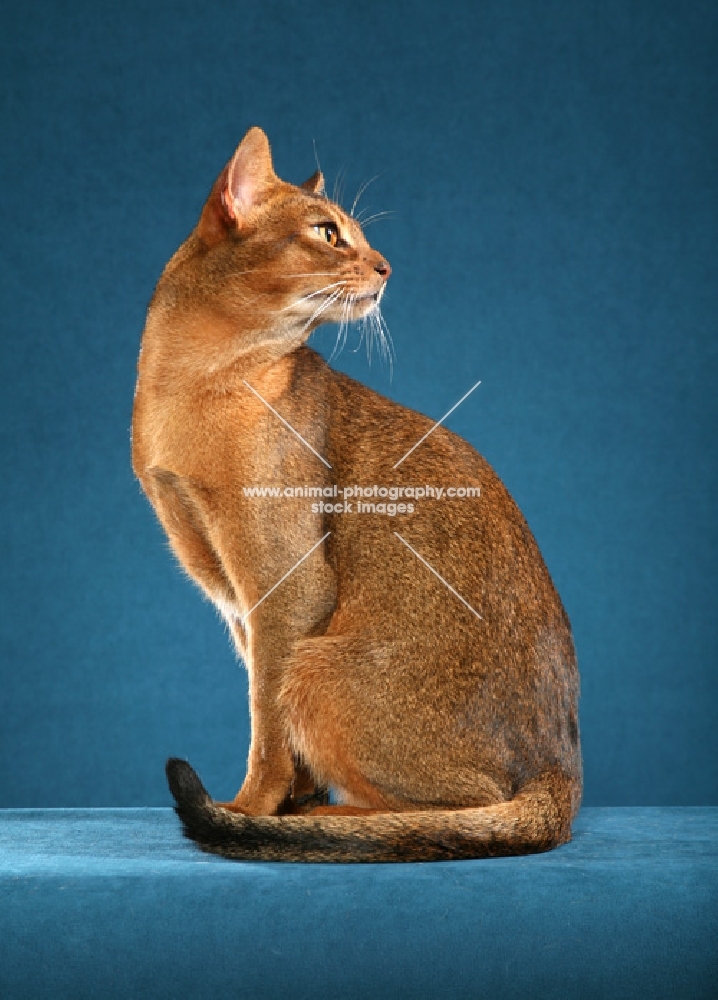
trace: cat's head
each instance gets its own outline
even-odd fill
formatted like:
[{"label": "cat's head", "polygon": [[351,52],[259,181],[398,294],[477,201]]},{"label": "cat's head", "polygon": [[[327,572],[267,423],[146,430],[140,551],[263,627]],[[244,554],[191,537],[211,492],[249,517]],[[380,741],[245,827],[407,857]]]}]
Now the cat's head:
[{"label": "cat's head", "polygon": [[203,283],[219,308],[251,314],[256,325],[305,339],[321,323],[357,320],[376,313],[391,269],[384,257],[369,245],[357,220],[324,195],[324,180],[319,170],[300,187],[281,181],[274,172],[268,138],[260,128],[250,129],[214,185],[193,236],[204,273]]}]

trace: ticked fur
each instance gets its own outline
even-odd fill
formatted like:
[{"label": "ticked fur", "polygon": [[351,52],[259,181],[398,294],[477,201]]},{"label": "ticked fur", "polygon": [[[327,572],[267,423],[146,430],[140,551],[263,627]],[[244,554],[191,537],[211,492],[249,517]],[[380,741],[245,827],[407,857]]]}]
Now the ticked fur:
[{"label": "ticked fur", "polygon": [[[568,840],[581,793],[577,666],[568,620],[525,520],[493,470],[469,444],[440,426],[396,469],[394,465],[434,423],[331,369],[304,341],[320,323],[367,320],[381,330],[378,308],[391,268],[369,244],[357,220],[325,197],[319,172],[298,188],[276,177],[265,133],[252,128],[216,182],[195,229],[166,266],[147,314],[133,418],[133,466],[182,566],[221,610],[248,670],[252,734],[246,778],[232,803],[214,803],[186,762],[169,760],[168,777],[186,833],[204,849],[236,859],[387,861],[488,856],[545,850]],[[419,483],[472,486],[481,491],[473,503],[426,498],[400,520],[380,513],[319,513],[293,498],[248,497],[244,488],[256,485],[365,486],[378,483],[406,488]],[[328,806],[325,789],[331,786],[341,804]]]}]

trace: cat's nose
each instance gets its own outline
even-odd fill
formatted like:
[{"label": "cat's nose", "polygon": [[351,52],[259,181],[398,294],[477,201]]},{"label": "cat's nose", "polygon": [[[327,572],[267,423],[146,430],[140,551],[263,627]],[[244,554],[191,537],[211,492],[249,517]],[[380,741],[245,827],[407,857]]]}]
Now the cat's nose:
[{"label": "cat's nose", "polygon": [[391,273],[391,268],[390,264],[386,260],[382,258],[375,266],[375,271],[380,275],[386,280],[387,280]]}]

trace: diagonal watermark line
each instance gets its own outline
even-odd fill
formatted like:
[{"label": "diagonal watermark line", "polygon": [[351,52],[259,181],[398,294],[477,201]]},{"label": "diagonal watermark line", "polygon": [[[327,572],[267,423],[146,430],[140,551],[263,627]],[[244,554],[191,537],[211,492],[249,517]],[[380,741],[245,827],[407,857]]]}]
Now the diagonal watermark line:
[{"label": "diagonal watermark line", "polygon": [[393,532],[403,543],[457,598],[479,619],[483,621],[483,617],[452,587],[398,532]]},{"label": "diagonal watermark line", "polygon": [[309,557],[312,553],[331,533],[329,530],[323,537],[312,546],[272,588],[242,617],[243,624],[256,608],[274,592],[299,566],[304,561]]},{"label": "diagonal watermark line", "polygon": [[392,468],[395,469],[440,425],[444,422],[465,399],[482,383],[480,379],[449,411],[426,432],[423,436]]},{"label": "diagonal watermark line", "polygon": [[295,434],[297,438],[313,452],[328,468],[332,468],[328,461],[319,454],[291,424],[283,417],[263,398],[259,392],[250,385],[247,381],[243,379],[244,384],[252,391],[277,418],[291,431]]}]

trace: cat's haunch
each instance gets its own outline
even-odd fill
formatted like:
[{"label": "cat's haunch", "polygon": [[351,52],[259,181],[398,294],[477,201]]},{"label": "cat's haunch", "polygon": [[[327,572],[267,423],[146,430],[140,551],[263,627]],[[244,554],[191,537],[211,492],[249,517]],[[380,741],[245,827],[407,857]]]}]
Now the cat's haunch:
[{"label": "cat's haunch", "polygon": [[133,416],[132,464],[180,563],[224,616],[249,675],[251,739],[246,776],[233,802],[216,803],[185,761],[169,760],[168,779],[186,833],[204,849],[230,858],[321,861],[406,861],[518,854],[546,850],[566,841],[580,802],[582,778],[578,720],[578,673],[569,622],[534,539],[519,510],[490,466],[467,442],[420,414],[404,408],[329,367],[305,342],[320,323],[362,322],[378,336],[384,332],[379,307],[391,270],[384,256],[370,246],[357,219],[326,197],[320,171],[298,187],[276,177],[266,134],[253,127],[213,186],[196,227],[165,267],[150,305],[142,343]]}]

